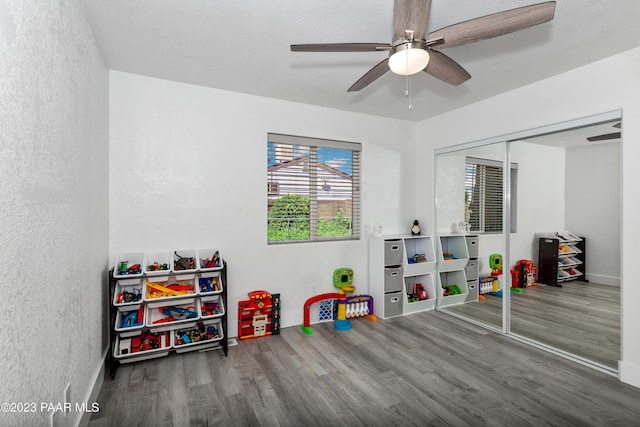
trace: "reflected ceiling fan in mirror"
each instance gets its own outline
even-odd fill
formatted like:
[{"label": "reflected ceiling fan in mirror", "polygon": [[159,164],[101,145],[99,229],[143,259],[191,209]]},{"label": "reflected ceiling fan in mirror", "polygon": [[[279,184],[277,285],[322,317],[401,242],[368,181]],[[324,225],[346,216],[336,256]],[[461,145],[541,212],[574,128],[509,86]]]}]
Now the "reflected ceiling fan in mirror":
[{"label": "reflected ceiling fan in mirror", "polygon": [[423,71],[447,83],[458,86],[470,78],[470,74],[460,65],[439,50],[484,40],[521,30],[553,20],[555,10],[555,0],[513,9],[461,22],[427,34],[427,30],[431,7],[431,0],[394,0],[394,23],[393,43],[349,43],[303,44],[291,45],[291,52],[355,52],[388,51],[390,55],[367,72],[349,88],[348,92],[360,91],[390,70],[396,74],[407,76]]},{"label": "reflected ceiling fan in mirror", "polygon": [[[594,142],[610,140],[616,139],[620,139],[621,137],[621,132],[611,132],[613,133],[609,133],[585,138],[590,142]],[[621,129],[621,122],[620,122],[612,126],[615,128]]]}]

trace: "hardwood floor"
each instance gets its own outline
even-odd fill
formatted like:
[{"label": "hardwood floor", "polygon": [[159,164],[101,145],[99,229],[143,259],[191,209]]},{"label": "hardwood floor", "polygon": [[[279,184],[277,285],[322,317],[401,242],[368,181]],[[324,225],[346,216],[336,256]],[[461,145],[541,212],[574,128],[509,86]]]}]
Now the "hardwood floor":
[{"label": "hardwood floor", "polygon": [[[620,288],[580,281],[565,282],[562,287],[540,286],[524,289],[522,294],[514,294],[511,300],[511,328],[512,332],[599,363],[606,366],[616,369],[620,355]],[[501,329],[502,315],[500,298],[487,296],[487,300],[451,307],[450,310]]]},{"label": "hardwood floor", "polygon": [[313,335],[306,335],[297,327],[282,329],[281,335],[244,341],[230,348],[228,358],[220,351],[189,353],[120,366],[115,379],[106,378],[99,396],[100,412],[92,415],[90,426],[380,426],[416,425],[455,426],[477,425],[510,426],[532,425],[567,426],[640,425],[640,390],[619,382],[616,378],[510,339],[442,313],[431,311],[375,322],[364,319],[353,320],[353,330],[338,333],[332,323],[312,325]]}]

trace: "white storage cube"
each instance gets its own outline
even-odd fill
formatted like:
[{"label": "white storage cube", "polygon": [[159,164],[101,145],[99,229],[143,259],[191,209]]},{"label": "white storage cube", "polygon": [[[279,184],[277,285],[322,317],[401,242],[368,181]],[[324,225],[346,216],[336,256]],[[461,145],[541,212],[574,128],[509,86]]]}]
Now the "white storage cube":
[{"label": "white storage cube", "polygon": [[221,317],[225,314],[225,309],[223,299],[221,295],[213,295],[209,296],[200,296],[200,315],[202,319],[209,319]]},{"label": "white storage cube", "polygon": [[143,287],[141,279],[136,279],[133,284],[128,281],[118,280],[115,287],[113,305],[115,307],[120,311],[128,311],[137,310],[143,301]]},{"label": "white storage cube", "polygon": [[[122,253],[117,256],[113,272],[113,277],[117,279],[136,279],[142,277],[144,270],[144,252],[136,252],[134,253]],[[137,272],[132,272],[131,269],[137,266]]]},{"label": "white storage cube", "polygon": [[197,267],[199,271],[212,271],[219,270],[223,268],[223,261],[219,250],[214,248],[215,249],[198,249],[197,254]]},{"label": "white storage cube", "polygon": [[192,327],[188,328],[181,328],[177,329],[172,332],[173,338],[172,337],[173,346],[177,352],[186,351],[188,349],[205,348],[214,345],[224,337],[221,320],[209,320],[203,321]]},{"label": "white storage cube", "polygon": [[200,295],[212,295],[221,294],[223,290],[224,283],[223,285],[222,275],[218,271],[214,272],[208,272],[200,273],[198,279],[197,290]]},{"label": "white storage cube", "polygon": [[[144,280],[144,301],[169,301],[195,295],[197,294],[196,273],[184,274],[175,275],[173,274],[167,277],[149,277]],[[170,285],[177,285],[186,288],[183,290],[175,290],[180,293],[173,296],[170,292],[166,292],[153,286],[155,286],[170,289]]]},{"label": "white storage cube", "polygon": [[[173,258],[172,267],[171,267],[173,272],[184,273],[194,273],[197,271],[198,263],[197,257],[196,250],[178,250],[173,252],[172,257]],[[186,259],[190,259],[187,265],[181,265],[182,262],[187,263]]]},{"label": "white storage cube", "polygon": [[[143,330],[134,335],[129,337],[117,336],[113,352],[113,357],[119,360],[120,363],[124,363],[166,356],[169,352],[173,345],[172,338],[172,334],[167,332],[159,333],[152,333],[147,330]],[[156,340],[159,344],[159,348],[152,348],[148,350],[137,351],[133,351],[133,344],[136,340],[136,338],[143,339],[143,333],[147,333],[150,339]]]},{"label": "white storage cube", "polygon": [[139,305],[138,309],[127,311],[118,311],[116,315],[115,323],[114,328],[116,332],[123,333],[135,332],[134,335],[139,334],[139,330],[144,327],[144,307],[141,311]]},{"label": "white storage cube", "polygon": [[171,252],[156,252],[152,253],[147,253],[145,260],[145,276],[168,276],[171,271],[172,267],[173,258]]},{"label": "white storage cube", "polygon": [[[196,321],[200,319],[200,312],[199,301],[195,298],[189,298],[176,301],[172,305],[170,301],[147,303],[145,317],[145,326],[159,328],[156,330],[173,330],[180,327],[183,324]],[[166,313],[173,311],[175,314]]]}]

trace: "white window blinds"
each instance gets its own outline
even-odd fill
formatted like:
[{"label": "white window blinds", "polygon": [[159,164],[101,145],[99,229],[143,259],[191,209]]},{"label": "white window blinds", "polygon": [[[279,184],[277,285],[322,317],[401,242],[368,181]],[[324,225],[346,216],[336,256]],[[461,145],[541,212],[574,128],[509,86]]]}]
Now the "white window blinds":
[{"label": "white window blinds", "polygon": [[[503,166],[501,162],[482,158],[467,157],[465,165],[465,220],[472,225],[470,231],[484,233],[501,233],[503,229]],[[512,233],[517,231],[517,164],[512,163],[510,169],[510,191],[511,195],[510,212],[510,228]]]},{"label": "white window blinds", "polygon": [[316,240],[337,240],[358,239],[360,235],[360,160],[361,144],[347,142],[268,133],[267,160],[268,242],[273,243]]}]

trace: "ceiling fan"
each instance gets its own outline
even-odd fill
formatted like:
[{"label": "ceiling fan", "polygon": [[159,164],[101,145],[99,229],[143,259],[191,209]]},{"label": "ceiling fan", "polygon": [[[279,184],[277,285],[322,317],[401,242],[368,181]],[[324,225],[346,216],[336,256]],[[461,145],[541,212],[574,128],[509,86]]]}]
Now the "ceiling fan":
[{"label": "ceiling fan", "polygon": [[[621,132],[612,132],[614,133],[609,133],[590,137],[585,138],[590,142],[595,142],[621,138]],[[621,129],[621,122],[620,122],[612,126],[615,128]]]},{"label": "ceiling fan", "polygon": [[466,44],[503,35],[537,25],[552,20],[555,12],[555,1],[549,1],[492,14],[455,24],[426,34],[431,8],[431,0],[394,0],[394,31],[392,43],[351,43],[299,44],[291,45],[291,52],[355,52],[388,51],[390,55],[367,72],[349,88],[348,92],[358,91],[366,87],[388,71],[401,75],[411,75],[423,71],[449,84],[459,85],[472,77],[465,69],[452,59],[439,50]]}]

